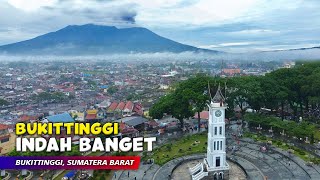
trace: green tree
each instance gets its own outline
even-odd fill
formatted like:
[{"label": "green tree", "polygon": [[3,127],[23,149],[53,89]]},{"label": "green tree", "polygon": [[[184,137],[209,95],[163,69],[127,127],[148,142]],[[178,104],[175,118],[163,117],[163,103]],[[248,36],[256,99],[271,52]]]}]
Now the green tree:
[{"label": "green tree", "polygon": [[200,74],[196,76],[180,83],[176,89],[176,93],[180,93],[186,103],[189,103],[194,113],[193,114],[197,113],[198,117],[198,131],[200,131],[200,121],[201,119],[200,114],[204,109],[209,99],[209,96],[207,92],[208,90],[208,83],[213,80],[212,79],[211,77]]},{"label": "green tree", "polygon": [[5,100],[0,98],[0,106],[5,106],[9,104],[9,102]]},{"label": "green tree", "polygon": [[161,119],[163,117],[164,113],[166,113],[170,114],[172,109],[171,106],[175,105],[174,104],[173,98],[173,94],[169,94],[162,97],[150,108],[149,113],[150,116],[155,119]]},{"label": "green tree", "polygon": [[179,120],[182,129],[184,125],[184,119],[187,118],[191,117],[194,115],[194,111],[192,110],[192,106],[190,105],[188,100],[179,92],[176,92],[172,97],[173,104],[170,108],[171,115]]},{"label": "green tree", "polygon": [[157,119],[161,119],[163,117],[164,113],[170,114],[174,117],[179,120],[181,127],[183,127],[184,123],[184,119],[187,118],[191,117],[193,114],[193,112],[189,103],[182,95],[180,92],[174,92],[160,98],[158,102],[151,107],[149,111],[149,115],[153,118]]},{"label": "green tree", "polygon": [[112,86],[108,88],[107,91],[108,93],[112,95],[113,94],[117,92],[118,90],[119,89],[115,86]]}]

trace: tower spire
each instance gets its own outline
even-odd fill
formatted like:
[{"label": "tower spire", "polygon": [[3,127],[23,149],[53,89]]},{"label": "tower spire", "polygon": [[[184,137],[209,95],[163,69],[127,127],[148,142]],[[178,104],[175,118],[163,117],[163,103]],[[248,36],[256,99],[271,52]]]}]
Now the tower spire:
[{"label": "tower spire", "polygon": [[225,99],[221,91],[221,88],[220,83],[219,83],[217,91],[215,95],[212,100],[213,103],[224,103]]}]

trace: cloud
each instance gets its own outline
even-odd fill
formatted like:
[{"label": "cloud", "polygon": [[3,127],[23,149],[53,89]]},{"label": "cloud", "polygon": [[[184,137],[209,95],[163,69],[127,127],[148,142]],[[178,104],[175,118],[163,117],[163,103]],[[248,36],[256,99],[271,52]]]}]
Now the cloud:
[{"label": "cloud", "polygon": [[156,63],[177,61],[184,61],[205,60],[219,61],[222,59],[228,61],[245,61],[249,62],[262,61],[301,60],[315,60],[319,59],[320,55],[320,49],[310,49],[306,50],[283,51],[269,52],[259,52],[247,53],[235,54],[225,53],[219,54],[197,53],[190,52],[176,53],[146,53],[124,54],[101,55],[93,56],[7,56],[0,53],[0,61],[21,61],[34,62],[54,61],[58,59],[61,61],[72,61],[77,62],[81,61],[86,62],[90,62],[102,61],[106,62],[110,61],[115,62],[129,62]]},{"label": "cloud", "polygon": [[32,38],[39,35],[57,30],[69,25],[78,25],[91,23],[96,24],[118,26],[120,27],[135,26],[137,13],[135,9],[135,4],[128,2],[105,0],[58,0],[7,0],[5,1],[0,1],[0,26],[2,30],[0,33],[0,45],[16,42]]},{"label": "cloud", "polygon": [[8,3],[14,7],[18,9],[20,9],[24,11],[30,12],[31,11],[35,11],[43,7],[50,7],[54,5],[59,1],[57,0],[8,0]]},{"label": "cloud", "polygon": [[134,24],[136,21],[135,19],[137,14],[135,11],[131,11],[133,12],[126,12],[122,14],[121,13],[120,20],[121,20],[125,22]]},{"label": "cloud", "polygon": [[[138,8],[140,12],[137,17],[137,21],[144,22],[149,24],[153,26],[158,26],[164,24],[167,26],[172,26],[174,27],[183,25],[184,26],[194,26],[192,25],[200,26],[217,24],[221,24],[225,21],[232,21],[238,18],[243,17],[249,12],[250,8],[254,7],[258,0],[223,0],[225,1],[217,0],[200,0],[187,3],[184,1],[174,1],[170,3],[151,6],[144,1],[138,1]],[[158,21],[153,21],[156,19]]]},{"label": "cloud", "polygon": [[268,29],[245,29],[247,30],[236,31],[230,32],[230,34],[237,35],[252,35],[250,36],[255,35],[272,35],[281,33],[282,32]]},{"label": "cloud", "polygon": [[[316,0],[225,0],[130,0],[19,0],[2,0],[0,3],[0,45],[28,39],[48,32],[55,31],[69,25],[77,25],[90,23],[116,26],[121,27],[140,26],[145,27],[165,37],[184,43],[196,46],[200,46],[214,48],[224,51],[253,50],[271,47],[282,44],[287,45],[307,46],[309,44],[319,44],[320,40],[320,1]],[[230,43],[243,43],[245,42],[256,42],[248,44],[227,44]]]}]

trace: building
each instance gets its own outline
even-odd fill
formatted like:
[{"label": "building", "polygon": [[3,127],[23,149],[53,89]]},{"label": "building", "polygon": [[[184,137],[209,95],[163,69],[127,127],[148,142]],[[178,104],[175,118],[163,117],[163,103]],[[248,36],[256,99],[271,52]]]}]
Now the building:
[{"label": "building", "polygon": [[70,110],[69,112],[72,118],[76,121],[80,122],[84,122],[85,120],[85,113],[74,110]]},{"label": "building", "polygon": [[127,117],[120,119],[116,120],[115,122],[121,123],[125,123],[127,125],[136,129],[140,131],[143,131],[145,126],[144,126],[145,124],[148,120],[140,116],[130,116],[132,117]]},{"label": "building", "polygon": [[220,85],[215,95],[212,99],[210,104],[208,104],[209,112],[208,138],[207,155],[202,162],[191,168],[190,169],[192,180],[199,180],[207,176],[213,179],[224,179],[228,174],[229,166],[226,160],[226,148],[225,125],[225,111],[226,107],[225,100],[221,92]]},{"label": "building", "polygon": [[130,126],[124,123],[120,123],[120,134],[119,132],[118,137],[119,135],[123,138],[124,137],[138,137],[139,135],[139,131],[133,127]]},{"label": "building", "polygon": [[126,116],[131,116],[133,111],[134,105],[131,101],[128,101],[125,106],[123,110],[123,115]]},{"label": "building", "polygon": [[9,126],[4,124],[0,124],[0,155],[3,155],[8,153],[13,150],[14,150],[15,146],[15,141],[16,135],[12,132],[9,131]]},{"label": "building", "polygon": [[241,74],[241,69],[237,68],[233,68],[231,69],[222,69],[222,74],[225,75],[229,76],[233,76]]},{"label": "building", "polygon": [[105,114],[104,111],[103,111],[99,109],[89,109],[91,110],[87,110],[86,113],[85,121],[92,123],[99,122],[100,122],[105,118]]},{"label": "building", "polygon": [[120,102],[117,106],[115,110],[116,111],[120,113],[121,115],[123,112],[124,108],[126,104],[124,102]]},{"label": "building", "polygon": [[[46,117],[42,122],[45,123],[74,123],[75,121],[70,115],[69,113],[61,113],[63,114],[59,114]],[[55,129],[52,130],[54,130],[52,135],[45,134],[41,135],[42,137],[47,139],[51,138],[55,138],[57,139],[71,137],[72,139],[72,143],[75,144],[79,144],[80,135],[75,135],[72,133],[67,135],[66,128],[62,127],[61,130],[60,134],[56,134],[55,131]],[[96,136],[88,135],[89,136],[84,135],[83,137],[84,137],[92,138]]]},{"label": "building", "polygon": [[58,123],[72,123],[76,121],[71,117],[69,113],[61,113],[63,114],[59,114],[46,117],[43,121],[43,122],[47,123],[45,122]]},{"label": "building", "polygon": [[118,105],[118,103],[116,102],[112,102],[110,106],[108,107],[107,112],[108,113],[114,113],[114,112],[116,109]]},{"label": "building", "polygon": [[[200,112],[200,119],[207,120],[209,119],[209,111],[204,111]],[[198,119],[198,113],[195,113],[195,114],[193,118]]]}]

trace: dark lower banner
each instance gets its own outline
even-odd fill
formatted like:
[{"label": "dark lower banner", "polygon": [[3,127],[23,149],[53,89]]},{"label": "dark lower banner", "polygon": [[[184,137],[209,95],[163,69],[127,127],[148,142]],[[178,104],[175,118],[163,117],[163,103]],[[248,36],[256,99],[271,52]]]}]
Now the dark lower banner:
[{"label": "dark lower banner", "polygon": [[13,157],[1,156],[0,159],[0,169],[27,169],[31,170],[36,169],[41,169],[45,170],[46,169],[119,169],[130,169],[134,170],[139,168],[140,160],[140,156],[44,156],[38,157],[32,156],[34,157],[25,156],[21,157],[17,156]]}]

